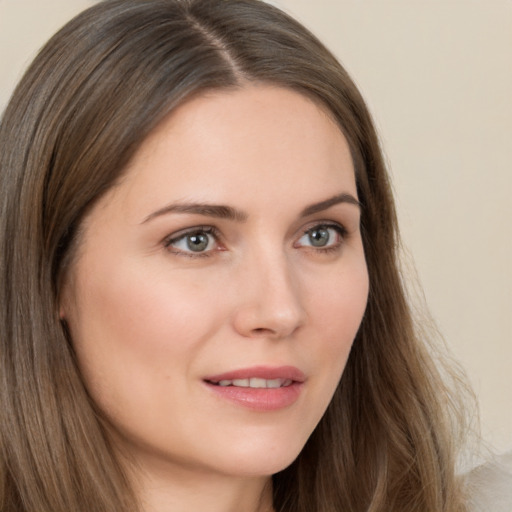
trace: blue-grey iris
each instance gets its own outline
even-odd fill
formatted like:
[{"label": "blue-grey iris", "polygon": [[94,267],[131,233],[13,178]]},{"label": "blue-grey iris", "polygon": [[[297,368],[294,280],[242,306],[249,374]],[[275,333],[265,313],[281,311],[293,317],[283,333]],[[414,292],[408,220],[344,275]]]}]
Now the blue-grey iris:
[{"label": "blue-grey iris", "polygon": [[312,246],[317,247],[321,247],[326,246],[330,239],[330,233],[328,227],[320,227],[312,230],[308,233],[309,240]]},{"label": "blue-grey iris", "polygon": [[208,246],[209,242],[209,238],[207,234],[203,233],[197,233],[195,234],[191,234],[187,236],[186,240],[187,248],[194,252],[200,252],[205,250]]}]

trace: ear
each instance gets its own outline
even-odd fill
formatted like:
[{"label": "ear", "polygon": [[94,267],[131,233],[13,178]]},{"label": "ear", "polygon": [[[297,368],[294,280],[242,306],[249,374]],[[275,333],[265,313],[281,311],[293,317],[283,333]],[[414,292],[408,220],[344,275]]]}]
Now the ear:
[{"label": "ear", "polygon": [[58,315],[61,322],[67,320],[70,308],[73,285],[72,282],[73,281],[68,272],[65,272],[61,279],[58,296],[57,303],[58,301]]}]

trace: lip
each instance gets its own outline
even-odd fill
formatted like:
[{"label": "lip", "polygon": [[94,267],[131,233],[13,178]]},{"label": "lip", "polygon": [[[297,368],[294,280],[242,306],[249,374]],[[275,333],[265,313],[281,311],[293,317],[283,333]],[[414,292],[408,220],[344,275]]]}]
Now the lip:
[{"label": "lip", "polygon": [[297,368],[293,366],[281,366],[277,367],[265,366],[254,366],[254,367],[239,369],[207,377],[203,380],[213,383],[217,383],[223,380],[245,379],[253,377],[270,380],[279,378],[293,380],[291,381],[302,383],[306,380],[305,374]]},{"label": "lip", "polygon": [[[287,408],[298,400],[306,378],[305,374],[297,368],[292,366],[281,366],[277,367],[265,366],[256,366],[248,368],[239,369],[207,377],[203,381],[205,385],[215,396],[232,404],[255,411],[264,412],[275,411]],[[257,388],[230,386],[219,386],[218,383],[223,380],[247,379],[252,377],[269,380],[280,379],[292,381],[290,385],[277,388]]]}]

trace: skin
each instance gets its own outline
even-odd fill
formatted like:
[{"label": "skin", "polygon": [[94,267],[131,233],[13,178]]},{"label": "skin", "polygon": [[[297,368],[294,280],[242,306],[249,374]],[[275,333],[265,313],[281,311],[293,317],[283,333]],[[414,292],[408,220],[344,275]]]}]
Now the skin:
[{"label": "skin", "polygon": [[[234,91],[210,92],[180,106],[143,142],[119,184],[105,194],[84,220],[83,239],[64,286],[60,315],[68,322],[79,364],[90,393],[112,425],[114,441],[131,462],[136,488],[147,511],[271,511],[270,476],[293,462],[323,414],[340,379],[367,302],[368,279],[359,226],[360,206],[345,200],[303,214],[308,207],[344,194],[357,200],[354,171],[347,142],[336,124],[316,103],[293,91],[264,85],[249,85]],[[307,377],[294,404],[274,411],[255,411],[221,398],[203,382],[207,376],[258,365],[298,367]],[[237,218],[220,218],[209,212],[172,211],[168,207],[176,204],[203,203],[228,206],[237,210]],[[199,233],[208,244],[204,250],[192,252],[183,233],[206,226],[215,228],[215,233]],[[313,245],[314,235],[323,234],[322,246]]]}]

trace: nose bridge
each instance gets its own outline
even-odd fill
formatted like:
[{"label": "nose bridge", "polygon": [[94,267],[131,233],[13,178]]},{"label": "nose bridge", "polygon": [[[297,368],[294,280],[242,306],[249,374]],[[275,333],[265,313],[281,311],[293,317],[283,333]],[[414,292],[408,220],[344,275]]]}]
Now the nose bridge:
[{"label": "nose bridge", "polygon": [[293,333],[305,321],[305,312],[301,298],[300,283],[293,264],[283,248],[264,246],[259,245],[257,249],[251,250],[244,260],[240,282],[244,288],[236,317],[236,329],[247,336],[263,335],[273,337],[286,337]]}]

